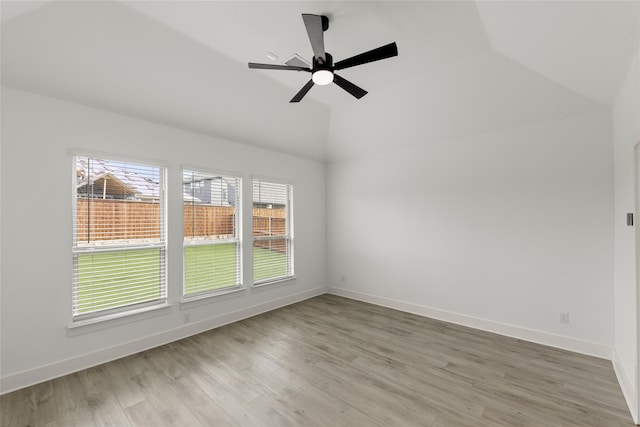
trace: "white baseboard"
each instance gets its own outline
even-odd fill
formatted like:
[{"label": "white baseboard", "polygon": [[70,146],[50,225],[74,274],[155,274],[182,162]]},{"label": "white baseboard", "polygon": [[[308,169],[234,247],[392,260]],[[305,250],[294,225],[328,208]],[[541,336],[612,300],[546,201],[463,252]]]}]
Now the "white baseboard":
[{"label": "white baseboard", "polygon": [[620,360],[617,352],[614,347],[612,358],[612,362],[615,373],[634,422],[636,424],[640,424],[640,418],[638,404],[638,400],[635,389],[634,383],[631,381]]},{"label": "white baseboard", "polygon": [[179,327],[132,341],[127,342],[42,366],[6,376],[0,379],[0,395],[88,368],[191,336],[209,330],[304,300],[326,293],[326,288],[320,287],[290,295],[197,322],[186,324]]},{"label": "white baseboard", "polygon": [[337,287],[328,287],[328,293],[378,305],[402,311],[477,329],[523,340],[609,360],[612,358],[612,347],[606,345],[550,333],[497,322],[416,304],[369,294]]}]

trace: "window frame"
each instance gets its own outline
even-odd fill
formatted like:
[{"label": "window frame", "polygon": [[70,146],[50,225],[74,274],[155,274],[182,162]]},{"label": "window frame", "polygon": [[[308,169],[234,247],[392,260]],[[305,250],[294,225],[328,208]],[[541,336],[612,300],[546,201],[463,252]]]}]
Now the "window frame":
[{"label": "window frame", "polygon": [[[134,315],[153,310],[169,307],[168,296],[168,223],[167,219],[168,201],[167,182],[168,170],[167,165],[162,162],[149,159],[134,158],[115,154],[72,149],[70,150],[71,164],[72,242],[71,254],[72,258],[71,315],[69,328],[73,328]],[[77,170],[79,157],[152,168],[158,168],[159,224],[159,233],[158,242],[149,242],[138,244],[103,244],[98,247],[81,247],[78,243],[78,177]],[[159,298],[124,304],[117,306],[83,313],[77,312],[78,277],[78,268],[79,256],[83,254],[95,254],[120,253],[143,250],[141,249],[159,249],[158,273],[159,277]]]},{"label": "window frame", "polygon": [[254,214],[253,209],[255,208],[254,193],[254,188],[255,182],[263,182],[271,184],[283,185],[287,187],[286,195],[285,218],[285,236],[266,236],[262,237],[256,236],[252,227],[251,239],[252,237],[251,247],[254,255],[255,242],[260,241],[280,240],[284,239],[286,242],[288,261],[286,263],[287,271],[285,275],[269,277],[264,279],[255,280],[255,254],[252,258],[252,287],[258,287],[278,283],[295,279],[294,234],[294,183],[290,181],[277,178],[255,175],[251,177],[251,189],[252,225]]},{"label": "window frame", "polygon": [[[180,170],[181,184],[181,189],[185,192],[184,183],[184,174],[188,171],[214,177],[231,178],[235,179],[235,209],[234,228],[236,232],[235,238],[225,239],[218,239],[199,242],[195,241],[189,242],[186,239],[187,237],[184,232],[184,208],[185,204],[184,195],[181,199],[182,247],[182,260],[183,262],[180,292],[181,303],[188,303],[244,290],[243,271],[244,260],[243,253],[243,191],[242,189],[244,180],[242,174],[233,172],[187,165],[183,165]],[[235,242],[236,264],[236,283],[233,285],[186,294],[186,272],[187,268],[186,249],[190,247],[227,244]],[[193,180],[189,185],[193,187]]]}]

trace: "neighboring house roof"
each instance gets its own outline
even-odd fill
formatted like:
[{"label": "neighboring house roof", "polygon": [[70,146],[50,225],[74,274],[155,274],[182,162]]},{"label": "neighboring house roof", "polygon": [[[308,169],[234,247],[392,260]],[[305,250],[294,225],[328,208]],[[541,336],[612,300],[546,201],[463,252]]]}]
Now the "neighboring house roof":
[{"label": "neighboring house roof", "polygon": [[[107,190],[108,194],[120,194],[135,197],[141,199],[159,199],[159,182],[149,177],[142,176],[145,172],[144,167],[136,169],[125,163],[117,162],[110,162],[105,160],[92,158],[90,163],[86,157],[77,157],[78,181],[78,189],[90,183],[95,183],[100,186],[102,180],[106,177],[113,181],[112,188],[115,192],[117,186],[126,193],[109,193],[109,184],[107,181]],[[152,167],[148,167],[147,172],[151,175]]]},{"label": "neighboring house roof", "polygon": [[[90,166],[87,157],[77,157],[77,187],[78,191],[83,192],[83,188],[91,183],[95,185],[94,191],[99,198],[106,182],[106,195],[112,196],[116,195],[120,198],[135,198],[143,200],[157,200],[159,197],[158,190],[159,184],[157,181],[142,175],[145,171],[145,167],[140,168],[139,173],[133,168],[125,163],[117,162],[111,162],[100,159],[91,159]],[[185,192],[182,197],[186,201],[192,201],[196,203],[201,203],[200,199]],[[149,173],[153,168],[147,168]]]},{"label": "neighboring house roof", "polygon": [[83,193],[89,191],[86,187],[93,183],[93,192],[99,197],[102,195],[110,195],[108,196],[116,195],[120,198],[128,198],[136,195],[135,189],[129,186],[110,173],[103,173],[96,176],[90,176],[87,180],[86,176],[84,179],[78,181],[77,187],[78,191]]},{"label": "neighboring house roof", "polygon": [[[77,157],[76,165],[78,176],[77,187],[80,191],[91,182],[100,190],[93,190],[99,198],[106,182],[106,195],[116,195],[126,198],[134,198],[142,200],[157,200],[159,196],[158,192],[159,182],[151,178],[152,167],[148,167],[136,165],[131,165],[121,162],[112,162],[101,159],[89,159],[85,157]],[[277,205],[287,205],[287,195],[281,184],[272,183],[263,181],[256,181],[253,185],[253,201],[257,203]],[[199,198],[189,194],[185,191],[182,198],[186,201],[201,202]],[[219,176],[213,177],[206,175],[197,175],[194,180],[211,179],[219,179],[225,181],[224,177]],[[150,176],[144,176],[145,172]]]}]

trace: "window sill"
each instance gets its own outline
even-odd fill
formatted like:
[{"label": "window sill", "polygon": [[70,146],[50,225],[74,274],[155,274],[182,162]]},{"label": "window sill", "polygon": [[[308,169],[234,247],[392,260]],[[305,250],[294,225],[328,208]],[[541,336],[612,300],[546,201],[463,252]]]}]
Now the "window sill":
[{"label": "window sill", "polygon": [[282,277],[270,280],[267,280],[253,283],[253,288],[259,288],[267,286],[281,283],[286,282],[295,281],[296,277],[297,276],[288,276],[286,277]]},{"label": "window sill", "polygon": [[214,292],[192,297],[184,297],[180,302],[180,309],[183,310],[190,307],[205,304],[210,301],[212,301],[220,297],[243,292],[247,289],[241,285],[239,287],[235,287],[227,289],[224,289],[214,293]]},{"label": "window sill", "polygon": [[157,312],[163,311],[171,307],[171,304],[164,302],[159,304],[139,308],[135,309],[82,320],[76,321],[72,321],[67,327],[69,333],[81,333],[85,330],[88,332],[93,330],[100,329],[107,327],[116,326],[121,324],[139,320],[142,318],[153,317],[149,314],[157,315]]}]

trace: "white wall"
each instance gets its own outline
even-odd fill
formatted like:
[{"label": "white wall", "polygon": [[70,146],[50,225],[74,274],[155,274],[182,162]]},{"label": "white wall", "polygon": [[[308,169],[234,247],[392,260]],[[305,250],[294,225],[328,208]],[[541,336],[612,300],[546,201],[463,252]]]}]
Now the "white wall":
[{"label": "white wall", "polygon": [[[452,140],[413,146],[402,139],[424,124],[420,123],[394,137],[401,149],[330,163],[327,169],[328,282],[334,292],[579,351],[609,358],[613,339],[613,181],[612,128],[610,112],[603,109],[596,112]],[[570,313],[570,324],[560,324],[560,312]]]},{"label": "white wall", "polygon": [[620,383],[636,421],[638,421],[638,400],[640,396],[637,390],[637,317],[636,268],[637,256],[635,248],[635,235],[640,213],[636,211],[636,228],[626,226],[626,213],[635,211],[634,192],[640,190],[634,186],[634,146],[640,142],[640,66],[638,53],[631,65],[626,79],[621,89],[613,109],[614,152],[615,164],[615,212],[614,216],[615,238],[615,349],[614,364]]},{"label": "white wall", "polygon": [[[1,194],[2,212],[1,365],[2,391],[7,391],[156,345],[265,310],[325,292],[325,213],[325,169],[322,163],[297,158],[85,107],[3,87],[2,100]],[[71,319],[72,226],[71,147],[159,161],[169,166],[169,300],[172,306],[156,313],[89,327],[70,330],[66,327]],[[245,197],[251,197],[250,179],[252,174],[289,180],[295,185],[295,243],[296,281],[249,290],[203,303],[181,306],[179,302],[182,256],[181,218],[182,196],[180,169],[182,165],[239,172],[245,179]],[[245,246],[245,283],[251,284],[251,244]],[[183,324],[183,313],[191,312],[192,323]],[[250,211],[251,200],[244,201],[245,211]]]}]

